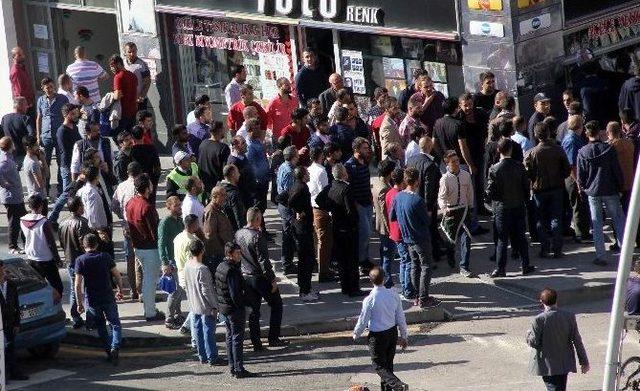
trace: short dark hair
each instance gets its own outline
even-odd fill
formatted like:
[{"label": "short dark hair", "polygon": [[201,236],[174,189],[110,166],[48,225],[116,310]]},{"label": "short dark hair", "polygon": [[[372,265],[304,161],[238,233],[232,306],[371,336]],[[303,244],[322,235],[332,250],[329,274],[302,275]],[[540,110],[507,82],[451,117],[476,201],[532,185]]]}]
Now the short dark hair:
[{"label": "short dark hair", "polygon": [[203,242],[201,240],[197,239],[192,239],[188,245],[188,249],[191,256],[194,257],[201,255],[204,251],[205,247]]},{"label": "short dark hair", "polygon": [[407,168],[404,172],[404,178],[405,182],[409,185],[414,185],[418,183],[419,179],[419,173],[417,169],[413,168]]},{"label": "short dark hair", "polygon": [[314,117],[312,121],[314,126],[317,128],[322,124],[325,123],[329,124],[328,123],[328,118],[325,116],[324,115],[320,116]]},{"label": "short dark hair", "polygon": [[514,129],[513,122],[511,121],[501,121],[499,124],[498,128],[501,136],[505,138],[507,138],[514,134]]},{"label": "short dark hair", "polygon": [[410,139],[416,141],[416,142],[423,136],[424,132],[424,128],[423,128],[419,126],[415,126],[411,128],[410,133]]},{"label": "short dark hair", "polygon": [[91,161],[96,154],[98,154],[98,151],[94,148],[90,147],[86,149],[83,154],[83,161],[89,164],[89,167],[93,167],[93,164],[92,166]]},{"label": "short dark hair", "polygon": [[491,78],[495,79],[495,75],[490,71],[487,71],[480,73],[479,78],[480,82],[483,82],[487,79]]},{"label": "short dark hair", "polygon": [[306,167],[302,166],[299,166],[295,168],[294,173],[294,178],[299,180],[303,180],[305,175],[307,174],[307,170]]},{"label": "short dark hair", "polygon": [[334,152],[341,151],[341,148],[339,144],[335,143],[330,141],[331,142],[326,143],[324,147],[324,151],[326,156],[328,156],[334,153]]},{"label": "short dark hair", "polygon": [[117,137],[117,143],[120,144],[128,137],[132,137],[132,133],[126,130],[125,130],[121,132],[120,132]]},{"label": "short dark hair", "polygon": [[635,114],[633,109],[629,108],[625,108],[621,110],[619,115],[620,115],[621,122],[625,124],[629,124],[633,123],[636,119]]},{"label": "short dark hair", "polygon": [[117,54],[113,54],[109,59],[109,64],[112,64],[124,66],[124,63],[122,57],[121,57]]},{"label": "short dark hair", "polygon": [[312,161],[316,161],[317,159],[323,155],[324,151],[322,147],[315,146],[317,147],[312,148],[310,153],[310,157]]},{"label": "short dark hair", "polygon": [[446,163],[448,163],[451,158],[454,157],[458,157],[458,155],[456,151],[454,150],[450,150],[446,151],[443,157],[443,161]]},{"label": "short dark hair", "polygon": [[186,216],[185,216],[183,221],[186,228],[194,224],[199,224],[199,217],[194,214],[190,214]]},{"label": "short dark hair", "polygon": [[35,211],[42,208],[45,204],[45,201],[41,194],[33,194],[28,198],[27,203],[31,211]]},{"label": "short dark hair", "polygon": [[311,98],[307,100],[307,107],[315,105],[321,105],[321,101],[317,98]]},{"label": "short dark hair", "polygon": [[340,106],[335,109],[335,118],[337,122],[342,122],[346,121],[349,117],[349,110],[344,107]]},{"label": "short dark hair", "polygon": [[185,184],[185,188],[188,192],[189,191],[194,188],[197,184],[198,182],[198,178],[194,176],[191,176],[186,180]]},{"label": "short dark hair", "polygon": [[287,146],[283,151],[283,156],[285,161],[290,161],[297,156],[298,156],[298,152],[295,146]]},{"label": "short dark hair", "polygon": [[204,94],[197,96],[196,98],[194,104],[195,102],[196,107],[204,105],[210,102],[210,98],[208,95]]},{"label": "short dark hair", "polygon": [[70,103],[66,103],[62,106],[61,111],[61,113],[63,117],[68,115],[69,113],[78,108],[78,106],[74,104]]},{"label": "short dark hair", "polygon": [[44,87],[46,85],[51,83],[55,84],[53,79],[50,77],[45,77],[41,80],[40,85],[40,87]]},{"label": "short dark hair", "polygon": [[391,174],[391,180],[394,185],[399,185],[403,183],[404,181],[404,170],[400,168],[396,168]]},{"label": "short dark hair", "polygon": [[307,109],[301,108],[297,108],[291,113],[291,117],[292,121],[296,121],[301,120],[306,116],[310,113],[309,112]]},{"label": "short dark hair", "polygon": [[136,113],[136,120],[138,123],[143,121],[148,118],[153,118],[153,114],[150,111],[146,110],[141,110]]},{"label": "short dark hair", "polygon": [[537,139],[542,142],[548,139],[550,134],[548,126],[543,122],[540,122],[534,125],[534,134],[536,138]]},{"label": "short dark hair", "polygon": [[72,196],[74,197],[69,198],[67,202],[67,206],[70,212],[74,213],[78,211],[81,206],[83,205],[81,197],[77,196]]},{"label": "short dark hair", "polygon": [[513,147],[512,142],[512,140],[508,138],[504,138],[499,141],[498,142],[498,147],[497,145],[498,151],[499,153],[506,156],[510,156],[512,152]]},{"label": "short dark hair", "polygon": [[378,166],[378,175],[381,177],[386,177],[392,174],[396,167],[396,163],[390,160],[386,159],[380,162]]},{"label": "short dark hair", "polygon": [[557,301],[557,293],[554,289],[550,288],[544,288],[541,292],[539,297],[541,302],[545,305],[547,306],[551,306],[556,305]]},{"label": "short dark hair", "polygon": [[421,68],[417,68],[413,70],[412,75],[414,81],[420,77],[423,76],[429,76],[428,72],[425,70]]},{"label": "short dark hair", "polygon": [[83,247],[91,249],[94,249],[98,247],[99,243],[99,239],[97,235],[93,233],[87,233],[87,234],[83,236],[82,241]]},{"label": "short dark hair", "polygon": [[240,73],[245,69],[245,66],[241,64],[235,64],[230,67],[230,73],[232,77],[234,77]]},{"label": "short dark hair", "polygon": [[374,91],[374,95],[373,95],[375,100],[379,99],[381,96],[388,93],[388,89],[385,87],[376,87]]},{"label": "short dark hair", "polygon": [[31,135],[27,135],[22,138],[22,140],[23,146],[26,148],[30,148],[38,145],[37,139],[33,136]]},{"label": "short dark hair", "polygon": [[143,170],[142,171],[142,167],[139,162],[135,161],[128,163],[127,170],[127,174],[131,176],[136,177],[142,174]]},{"label": "short dark hair", "polygon": [[215,121],[210,127],[210,133],[213,135],[215,135],[219,133],[224,131],[224,126],[223,122],[219,121]]},{"label": "short dark hair", "polygon": [[600,125],[598,121],[593,120],[588,122],[587,122],[584,127],[585,127],[585,134],[589,137],[590,137],[594,138],[598,136],[600,132]]},{"label": "short dark hair", "polygon": [[86,173],[85,176],[87,182],[91,182],[97,179],[98,179],[99,175],[100,175],[99,168],[93,166],[89,168]]},{"label": "short dark hair", "polygon": [[251,92],[255,89],[252,88],[254,87],[249,84],[243,84],[240,88],[240,94],[243,95],[248,94],[246,93]]},{"label": "short dark hair", "polygon": [[577,101],[573,101],[569,106],[568,112],[570,115],[581,114],[584,112],[583,107],[581,103]]},{"label": "short dark hair", "polygon": [[370,145],[370,141],[363,137],[356,137],[353,142],[352,144],[352,148],[354,152],[355,151],[365,144]]},{"label": "short dark hair", "polygon": [[77,94],[86,98],[89,98],[90,96],[87,86],[82,86],[77,86],[76,91]]},{"label": "short dark hair", "polygon": [[449,97],[444,100],[442,104],[442,108],[443,108],[445,114],[452,115],[455,113],[459,106],[458,99],[457,99],[453,97]]},{"label": "short dark hair", "polygon": [[226,256],[230,256],[233,252],[241,249],[239,245],[237,243],[233,242],[227,242],[225,245],[225,249],[224,251]]},{"label": "short dark hair", "polygon": [[149,178],[146,174],[143,174],[138,177],[134,180],[134,184],[135,190],[138,194],[142,194],[151,187],[151,182]]},{"label": "short dark hair", "polygon": [[229,178],[232,174],[232,172],[238,170],[238,169],[235,165],[231,164],[228,164],[224,166],[222,172],[224,178]]},{"label": "short dark hair", "polygon": [[175,124],[172,130],[172,134],[174,138],[178,136],[183,130],[186,130],[186,126],[182,124]]},{"label": "short dark hair", "polygon": [[309,46],[308,46],[304,47],[304,48],[302,52],[304,53],[307,52],[307,53],[311,53],[315,54],[316,52],[316,51],[313,47]]}]

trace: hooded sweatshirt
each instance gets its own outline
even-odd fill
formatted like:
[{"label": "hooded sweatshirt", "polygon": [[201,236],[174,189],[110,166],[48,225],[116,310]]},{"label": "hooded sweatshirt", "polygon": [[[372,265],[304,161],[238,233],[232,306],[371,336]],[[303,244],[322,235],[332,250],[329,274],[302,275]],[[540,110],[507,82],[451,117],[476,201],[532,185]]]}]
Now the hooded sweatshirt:
[{"label": "hooded sweatshirt", "polygon": [[622,190],[624,181],[622,171],[620,167],[616,152],[614,147],[601,141],[590,142],[590,143],[579,150],[577,161],[577,168],[578,182],[580,186],[584,190],[586,194],[593,197],[617,195]]},{"label": "hooded sweatshirt", "polygon": [[21,228],[25,238],[25,251],[27,259],[39,262],[46,262],[59,259],[56,246],[53,230],[49,222],[46,217],[40,214],[31,213],[21,217]]},{"label": "hooded sweatshirt", "polygon": [[619,102],[618,102],[620,110],[627,108],[633,109],[636,118],[640,117],[640,77],[635,76],[629,79],[622,85],[619,97]]}]

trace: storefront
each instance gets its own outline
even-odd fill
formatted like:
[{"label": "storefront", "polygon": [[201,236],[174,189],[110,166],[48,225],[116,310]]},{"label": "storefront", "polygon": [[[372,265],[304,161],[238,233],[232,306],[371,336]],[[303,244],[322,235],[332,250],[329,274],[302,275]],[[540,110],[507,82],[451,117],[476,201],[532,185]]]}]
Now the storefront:
[{"label": "storefront", "polygon": [[458,33],[456,4],[455,0],[436,0],[412,2],[400,2],[393,0],[253,0],[246,1],[157,0],[156,9],[159,14],[160,35],[165,51],[174,93],[175,119],[182,119],[187,111],[191,109],[194,97],[202,93],[208,93],[214,103],[215,114],[220,118],[226,113],[223,89],[230,80],[229,69],[234,64],[245,64],[249,75],[248,82],[254,86],[257,98],[265,102],[276,96],[275,80],[280,77],[293,78],[300,65],[298,60],[304,47],[309,46],[317,49],[321,67],[328,77],[331,72],[338,72],[344,76],[346,84],[352,87],[362,111],[366,111],[376,87],[385,85],[394,96],[410,82],[412,68],[424,68],[432,75],[437,89],[448,95],[456,95],[464,91],[462,72],[462,55]]}]

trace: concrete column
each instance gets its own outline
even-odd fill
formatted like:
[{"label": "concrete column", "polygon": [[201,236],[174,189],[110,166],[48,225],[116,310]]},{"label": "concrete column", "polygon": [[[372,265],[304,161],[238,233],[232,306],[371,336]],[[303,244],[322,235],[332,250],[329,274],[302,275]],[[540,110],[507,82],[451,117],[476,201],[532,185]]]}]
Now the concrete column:
[{"label": "concrete column", "polygon": [[16,29],[14,23],[13,0],[0,0],[0,75],[1,85],[8,88],[0,88],[0,113],[6,113],[11,112],[13,108],[12,99],[12,93],[9,80],[10,70],[12,62],[10,54],[11,49],[17,45]]}]

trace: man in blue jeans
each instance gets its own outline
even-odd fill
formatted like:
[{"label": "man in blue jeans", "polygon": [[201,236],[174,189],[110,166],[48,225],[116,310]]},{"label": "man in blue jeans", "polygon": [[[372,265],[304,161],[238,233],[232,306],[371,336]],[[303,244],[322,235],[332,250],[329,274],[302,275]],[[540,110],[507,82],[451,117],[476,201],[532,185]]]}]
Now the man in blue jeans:
[{"label": "man in blue jeans", "polygon": [[282,220],[282,240],[281,259],[285,275],[297,274],[297,268],[293,265],[293,260],[295,249],[295,245],[293,227],[293,223],[295,219],[295,214],[285,203],[281,202],[289,198],[287,193],[294,184],[294,170],[298,162],[298,152],[295,146],[290,146],[284,149],[283,154],[285,160],[280,166],[277,171],[277,190],[279,197],[278,198],[279,202],[277,208]]},{"label": "man in blue jeans", "polygon": [[533,196],[538,212],[537,228],[539,240],[541,244],[540,258],[549,258],[551,250],[554,258],[559,258],[563,257],[562,248],[562,226],[563,194],[565,186],[565,178],[569,177],[570,169],[568,158],[562,147],[557,144],[555,138],[551,139],[549,128],[541,122],[534,125],[535,137],[539,140],[539,144],[535,147],[525,156],[524,163],[528,175],[532,183]]},{"label": "man in blue jeans", "polygon": [[391,175],[396,167],[395,163],[387,159],[379,163],[378,177],[373,186],[373,197],[375,212],[375,226],[380,236],[380,257],[384,274],[384,286],[390,289],[393,285],[392,266],[397,250],[396,242],[391,239],[389,233],[389,228],[388,213],[386,205],[386,195],[392,186],[391,181]]},{"label": "man in blue jeans", "polygon": [[79,117],[79,108],[75,105],[68,103],[62,106],[62,115],[64,119],[63,124],[56,130],[57,162],[62,182],[58,184],[58,194],[62,193],[72,181],[71,165],[74,146],[77,141],[81,140],[77,125]]},{"label": "man in blue jeans", "polygon": [[[56,132],[63,121],[61,110],[64,104],[69,103],[67,96],[56,93],[55,84],[52,78],[47,77],[41,80],[40,86],[44,94],[38,98],[37,105],[36,130],[36,138],[40,145],[44,147],[47,165],[50,167],[54,149],[56,149]],[[47,193],[49,192],[50,184],[47,178]],[[58,172],[58,183],[62,183],[59,171]],[[59,151],[55,151],[59,160]]]},{"label": "man in blue jeans", "polygon": [[606,208],[606,213],[613,221],[617,243],[621,247],[624,233],[625,217],[619,195],[623,188],[624,179],[615,148],[608,144],[601,141],[599,125],[596,121],[591,121],[585,125],[587,136],[590,142],[578,151],[577,166],[578,183],[579,187],[588,197],[591,215],[594,243],[596,251],[596,258],[593,263],[600,266],[606,265],[606,252],[604,242],[603,226],[604,222],[603,211],[603,204]]},{"label": "man in blue jeans", "polygon": [[[107,355],[107,360],[117,366],[119,357],[119,349],[122,335],[121,330],[121,324],[115,299],[122,300],[122,280],[113,258],[105,253],[98,252],[99,241],[97,235],[91,233],[84,236],[83,241],[83,246],[86,253],[76,259],[75,268],[75,288],[78,311],[81,315],[85,310],[85,291],[86,293],[87,312],[93,318]],[[110,323],[112,333],[110,341],[105,321]],[[112,288],[112,280],[116,281],[117,291],[115,298]]]}]

